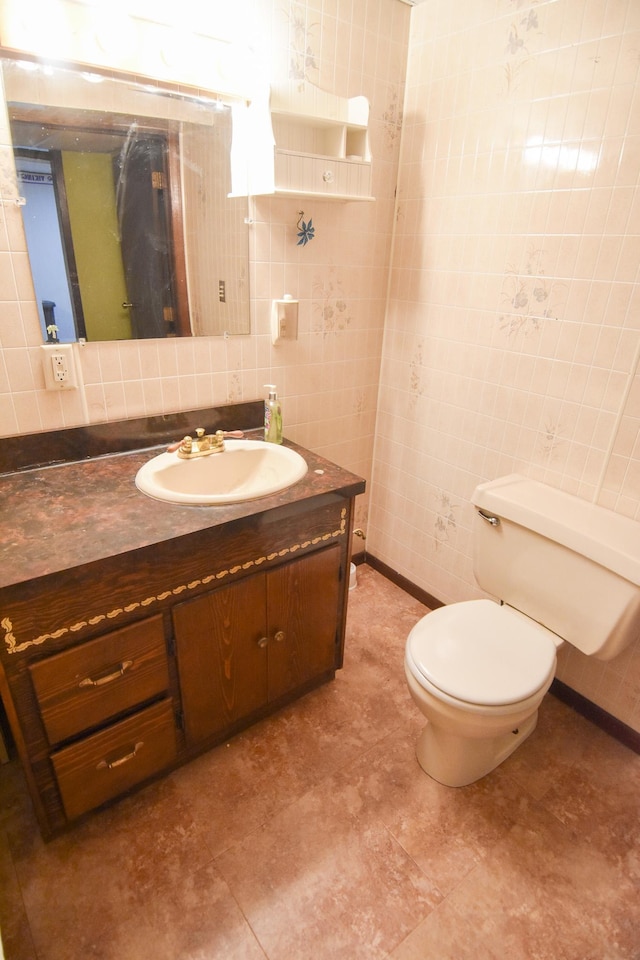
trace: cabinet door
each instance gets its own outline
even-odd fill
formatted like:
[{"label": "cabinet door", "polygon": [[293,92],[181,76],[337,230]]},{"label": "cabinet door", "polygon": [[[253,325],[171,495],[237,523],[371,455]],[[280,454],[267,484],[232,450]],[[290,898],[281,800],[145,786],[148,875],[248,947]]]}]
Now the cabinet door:
[{"label": "cabinet door", "polygon": [[267,579],[267,619],[269,627],[269,656],[268,661],[269,699],[274,700],[312,679],[335,669],[340,566],[340,547],[334,546],[287,564],[269,573]]},{"label": "cabinet door", "polygon": [[265,575],[261,574],[218,589],[202,597],[177,605],[173,611],[180,686],[187,741],[192,744],[230,726],[237,720],[253,712],[267,702],[267,653],[265,611]]}]

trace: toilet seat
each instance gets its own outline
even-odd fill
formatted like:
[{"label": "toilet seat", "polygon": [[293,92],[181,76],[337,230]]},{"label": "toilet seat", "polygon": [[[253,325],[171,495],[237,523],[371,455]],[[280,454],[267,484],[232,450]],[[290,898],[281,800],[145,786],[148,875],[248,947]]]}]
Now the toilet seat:
[{"label": "toilet seat", "polygon": [[415,679],[420,683],[422,677],[438,690],[462,702],[488,706],[500,706],[525,700],[550,682],[556,667],[556,646],[562,641],[544,627],[510,607],[486,599],[451,604],[434,610],[419,621],[410,632],[406,648],[407,663]]}]

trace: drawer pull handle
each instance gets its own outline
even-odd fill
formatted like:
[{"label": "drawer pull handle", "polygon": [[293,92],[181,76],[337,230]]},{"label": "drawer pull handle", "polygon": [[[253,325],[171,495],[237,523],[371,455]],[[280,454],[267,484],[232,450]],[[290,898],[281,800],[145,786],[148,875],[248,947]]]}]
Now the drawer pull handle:
[{"label": "drawer pull handle", "polygon": [[286,636],[284,631],[280,630],[275,633],[274,638],[276,642],[282,642],[284,641]]},{"label": "drawer pull handle", "polygon": [[263,648],[267,646],[268,642],[268,637],[264,636],[257,640],[257,645],[261,648]]},{"label": "drawer pull handle", "polygon": [[126,763],[135,758],[140,749],[144,746],[144,742],[141,741],[136,743],[132,750],[128,753],[112,761],[102,760],[97,764],[96,768],[97,770],[104,769],[114,769]]},{"label": "drawer pull handle", "polygon": [[79,687],[95,687],[104,685],[114,681],[123,675],[133,664],[133,660],[126,660],[121,663],[119,668],[113,672],[97,679],[85,678],[79,682]]}]

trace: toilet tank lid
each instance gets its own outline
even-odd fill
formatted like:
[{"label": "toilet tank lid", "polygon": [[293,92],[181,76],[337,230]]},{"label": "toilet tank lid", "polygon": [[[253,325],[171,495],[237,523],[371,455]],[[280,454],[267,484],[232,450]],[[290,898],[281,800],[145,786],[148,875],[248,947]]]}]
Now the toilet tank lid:
[{"label": "toilet tank lid", "polygon": [[513,474],[479,485],[472,494],[472,503],[479,509],[525,527],[590,559],[636,585],[640,585],[640,523],[538,481],[532,480],[518,474]]}]

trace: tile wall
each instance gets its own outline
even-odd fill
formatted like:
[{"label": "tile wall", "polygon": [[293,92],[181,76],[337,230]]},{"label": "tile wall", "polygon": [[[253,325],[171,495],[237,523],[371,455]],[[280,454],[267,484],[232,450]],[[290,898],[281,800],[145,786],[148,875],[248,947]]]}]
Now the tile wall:
[{"label": "tile wall", "polygon": [[[640,520],[640,184],[640,4],[635,0],[432,0],[413,9],[391,286],[384,345],[368,542],[371,552],[445,602],[478,596],[471,569],[470,495],[477,482],[518,471]],[[604,665],[564,649],[558,677],[640,731],[640,641],[613,662]]]},{"label": "tile wall", "polygon": [[[237,0],[232,12],[238,38],[252,45],[261,61],[267,63],[271,81],[307,80],[343,96],[365,95],[370,103],[375,203],[342,204],[325,201],[253,200],[249,232],[253,336],[144,342],[90,343],[77,351],[85,389],[54,394],[45,392],[41,369],[38,326],[19,209],[7,203],[0,208],[0,436],[10,435],[261,397],[264,383],[276,383],[282,399],[286,435],[370,479],[401,121],[411,8],[398,0],[306,0]],[[272,347],[269,334],[270,302],[287,292],[300,300],[300,335],[297,341]],[[4,197],[12,196],[12,161],[5,116],[0,127],[0,184]],[[210,11],[199,3],[186,3],[189,25],[194,32],[215,29]],[[315,239],[305,246],[297,246],[300,209],[315,227]],[[358,526],[366,522],[366,496],[359,505]],[[130,10],[140,12],[145,0],[131,1]],[[164,7],[153,4],[154,15],[160,15]]]}]

